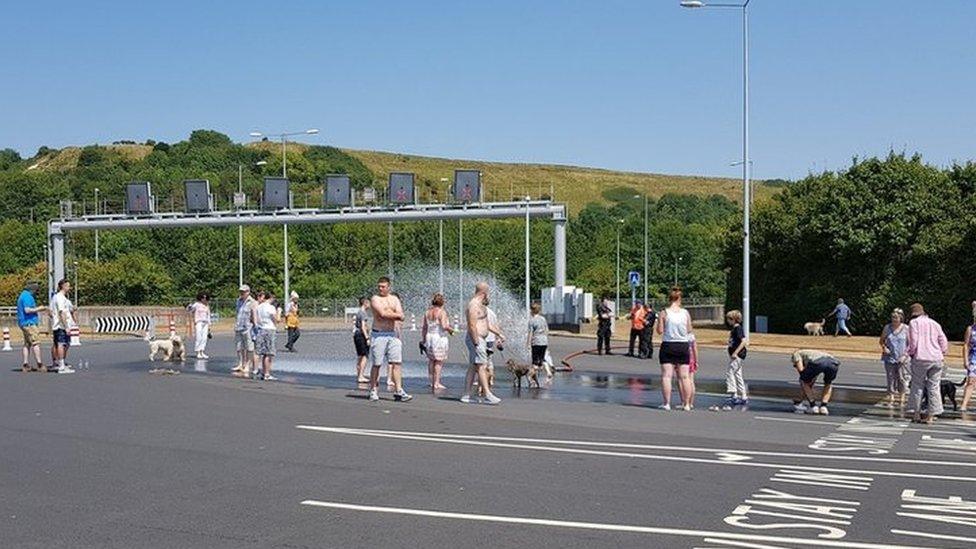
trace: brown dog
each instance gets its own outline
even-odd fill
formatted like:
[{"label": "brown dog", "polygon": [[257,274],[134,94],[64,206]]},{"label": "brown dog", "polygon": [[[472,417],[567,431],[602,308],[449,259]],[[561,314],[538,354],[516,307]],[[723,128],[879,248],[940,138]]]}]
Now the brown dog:
[{"label": "brown dog", "polygon": [[537,376],[538,372],[538,368],[534,365],[528,364],[519,364],[513,359],[509,359],[506,363],[506,369],[513,375],[513,387],[517,388],[521,388],[522,378],[527,378],[529,388],[533,387],[533,381],[536,388],[540,387],[539,381]]}]

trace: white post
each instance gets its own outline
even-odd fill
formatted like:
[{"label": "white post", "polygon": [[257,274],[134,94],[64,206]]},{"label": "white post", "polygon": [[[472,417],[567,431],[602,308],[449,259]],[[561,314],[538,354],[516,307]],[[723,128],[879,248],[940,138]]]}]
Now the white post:
[{"label": "white post", "polygon": [[464,296],[463,287],[463,220],[459,220],[458,245],[458,258],[459,278],[458,282],[459,294],[459,308],[463,309]]},{"label": "white post", "polygon": [[620,224],[617,222],[616,245],[616,274],[615,278],[616,294],[614,305],[614,310],[615,316],[620,316],[616,313],[619,309],[620,299],[620,230]]},{"label": "white post", "polygon": [[444,223],[441,219],[439,222],[439,291],[442,295],[444,291],[444,242],[443,227]]},{"label": "white post", "polygon": [[524,279],[525,291],[525,307],[527,318],[531,318],[531,285],[530,272],[531,259],[530,236],[530,216],[529,197],[526,197],[525,239],[525,268]]},{"label": "white post", "polygon": [[649,273],[648,242],[648,199],[647,190],[645,187],[644,200],[644,303],[648,303]]},{"label": "white post", "polygon": [[555,276],[554,285],[560,288],[566,286],[566,219],[561,217],[554,220],[555,224],[554,229],[554,255],[555,263],[554,274]]},{"label": "white post", "polygon": [[[243,225],[238,225],[238,233],[239,279],[238,287],[239,286],[243,285]],[[239,162],[239,177],[238,194],[242,193],[242,174],[243,164]]]},{"label": "white post", "polygon": [[[95,245],[95,262],[98,263],[99,261],[99,230],[95,229],[94,233]],[[97,216],[99,212],[99,201],[98,199],[99,189],[95,187],[94,191],[95,199],[94,210],[94,214]]]},{"label": "white post", "polygon": [[751,324],[750,295],[750,220],[751,201],[749,145],[749,44],[748,21],[748,0],[743,5],[743,165],[743,195],[744,199],[743,240],[743,294],[742,299],[743,329],[745,337],[749,337]]},{"label": "white post", "polygon": [[393,253],[393,226],[392,222],[388,222],[388,275],[391,280],[394,278]]},{"label": "white post", "polygon": [[[284,258],[284,290],[282,298],[283,302],[289,298],[290,292],[290,272],[289,274],[290,261],[288,247],[288,224],[283,224]],[[287,179],[286,161],[286,137],[282,134],[282,177]],[[291,206],[289,197],[289,207]]]}]

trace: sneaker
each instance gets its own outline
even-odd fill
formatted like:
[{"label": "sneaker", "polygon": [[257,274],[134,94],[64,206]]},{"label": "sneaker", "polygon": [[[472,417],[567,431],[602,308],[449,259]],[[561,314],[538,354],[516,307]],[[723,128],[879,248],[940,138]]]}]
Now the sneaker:
[{"label": "sneaker", "polygon": [[270,374],[265,375],[263,378],[264,381],[276,381],[279,379],[278,378],[269,373]]},{"label": "sneaker", "polygon": [[669,411],[671,410],[671,408],[670,404],[663,404],[658,406],[658,409]]},{"label": "sneaker", "polygon": [[801,414],[809,413],[809,409],[806,404],[801,402],[801,403],[794,404],[793,409],[794,413]]},{"label": "sneaker", "polygon": [[470,395],[464,395],[460,397],[459,401],[462,403],[467,404],[471,403],[471,399]]},{"label": "sneaker", "polygon": [[58,368],[57,371],[58,374],[71,374],[75,373],[75,371],[71,366],[65,365]]},{"label": "sneaker", "polygon": [[818,405],[814,405],[806,412],[814,415],[818,415],[820,412],[820,408]]},{"label": "sneaker", "polygon": [[200,353],[202,354],[198,355],[198,358],[207,359],[211,358],[208,355],[204,353]]},{"label": "sneaker", "polygon": [[681,407],[681,409],[684,411],[690,411],[694,408],[689,404],[686,404]]},{"label": "sneaker", "polygon": [[413,396],[407,393],[401,389],[400,392],[394,394],[394,400],[398,402],[407,402],[412,400]]},{"label": "sneaker", "polygon": [[489,392],[484,398],[484,402],[489,405],[496,405],[500,403],[501,399],[493,394]]},{"label": "sneaker", "polygon": [[822,415],[829,415],[829,411],[826,405],[822,405],[819,409],[819,414]]},{"label": "sneaker", "polygon": [[371,402],[377,401],[379,400],[378,391],[374,389],[375,390],[370,390],[369,394],[368,399]]}]

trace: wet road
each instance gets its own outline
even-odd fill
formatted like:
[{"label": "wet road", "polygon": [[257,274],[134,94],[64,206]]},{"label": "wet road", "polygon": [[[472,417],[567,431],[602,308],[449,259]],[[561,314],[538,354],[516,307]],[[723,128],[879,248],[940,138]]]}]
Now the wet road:
[{"label": "wet road", "polygon": [[[215,338],[208,363],[187,362],[183,376],[149,376],[143,341],[93,343],[72,351],[76,360],[89,361],[92,369],[69,376],[14,373],[19,356],[0,354],[0,490],[0,541],[4,547],[451,547],[468,544],[507,547],[970,547],[976,537],[976,422],[954,417],[928,428],[907,424],[869,401],[884,380],[873,362],[845,361],[838,383],[851,385],[851,396],[827,417],[787,414],[792,377],[784,356],[753,354],[746,369],[753,388],[770,387],[746,412],[660,412],[655,362],[582,356],[572,362],[576,371],[559,375],[549,390],[499,390],[505,401],[500,407],[458,404],[459,368],[452,368],[444,395],[422,393],[422,364],[409,364],[409,385],[419,396],[408,404],[364,402],[363,391],[341,373],[347,366],[328,335],[305,334],[295,355],[280,356],[282,383],[264,383],[228,377],[230,339]],[[721,353],[704,350],[700,392],[711,393],[724,370]],[[589,346],[588,341],[554,338],[555,359]],[[702,394],[699,409],[719,396]]]}]

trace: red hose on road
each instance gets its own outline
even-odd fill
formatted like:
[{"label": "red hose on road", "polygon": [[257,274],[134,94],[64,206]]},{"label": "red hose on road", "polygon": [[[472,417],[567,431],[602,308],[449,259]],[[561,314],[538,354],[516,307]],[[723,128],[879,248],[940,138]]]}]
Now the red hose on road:
[{"label": "red hose on road", "polygon": [[[569,361],[583,354],[590,354],[599,351],[595,348],[593,349],[587,349],[572,353],[561,360],[562,367],[556,368],[556,371],[565,372],[571,372],[575,370]],[[615,347],[611,347],[611,350],[620,349],[628,349],[628,346],[619,346]]]}]

